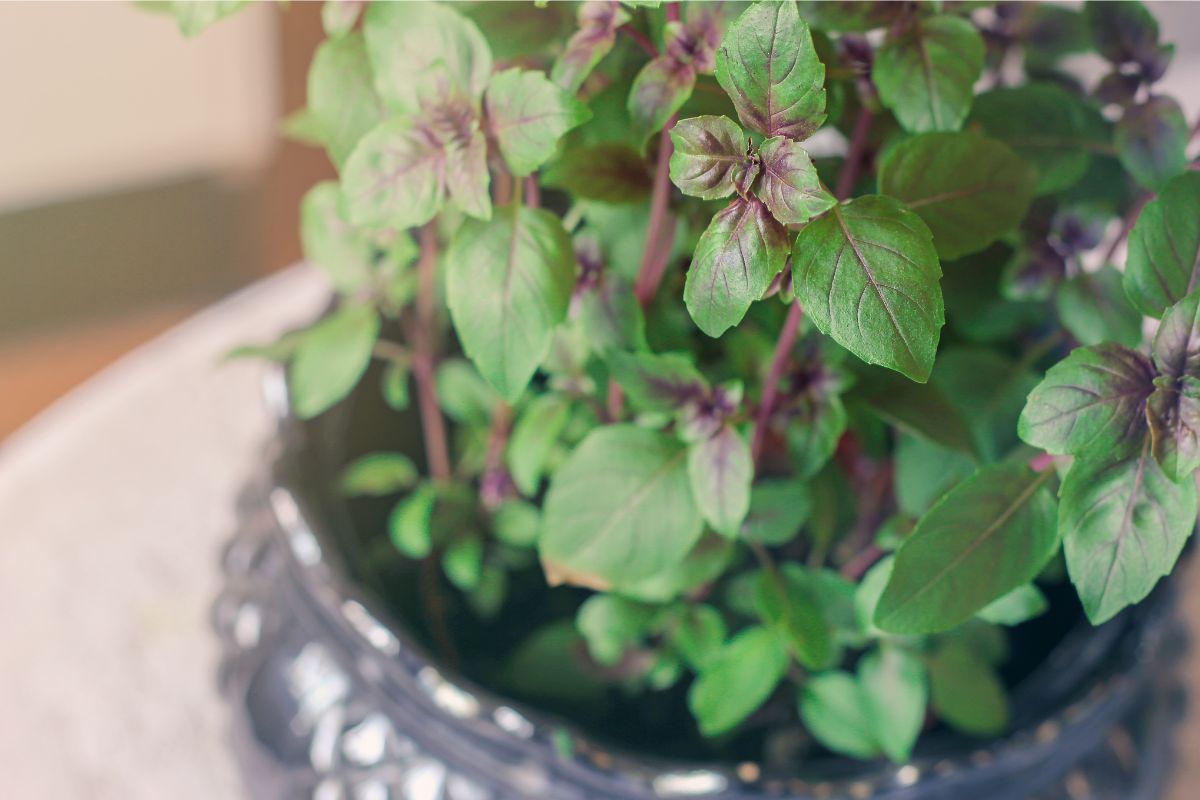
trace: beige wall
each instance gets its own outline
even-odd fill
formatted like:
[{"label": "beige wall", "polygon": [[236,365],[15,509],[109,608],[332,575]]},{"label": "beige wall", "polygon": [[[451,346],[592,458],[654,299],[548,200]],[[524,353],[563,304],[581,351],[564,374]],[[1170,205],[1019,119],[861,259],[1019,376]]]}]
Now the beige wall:
[{"label": "beige wall", "polygon": [[142,10],[127,2],[25,2],[0,2],[0,210],[19,208],[215,170],[233,175],[265,165],[274,145],[278,107],[277,13],[272,4],[259,4],[213,26],[194,40],[184,40],[171,18]]}]

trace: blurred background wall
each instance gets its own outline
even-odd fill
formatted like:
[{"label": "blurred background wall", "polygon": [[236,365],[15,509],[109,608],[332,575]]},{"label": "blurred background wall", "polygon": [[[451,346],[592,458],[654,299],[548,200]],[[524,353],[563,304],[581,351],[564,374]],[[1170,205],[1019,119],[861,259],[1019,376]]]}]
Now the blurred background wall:
[{"label": "blurred background wall", "polygon": [[0,440],[47,403],[121,354],[218,297],[298,258],[297,205],[305,188],[331,171],[322,153],[280,140],[278,122],[288,110],[303,106],[306,66],[321,35],[318,3],[259,4],[217,24],[193,40],[183,39],[172,19],[124,2],[25,2],[0,2]]}]

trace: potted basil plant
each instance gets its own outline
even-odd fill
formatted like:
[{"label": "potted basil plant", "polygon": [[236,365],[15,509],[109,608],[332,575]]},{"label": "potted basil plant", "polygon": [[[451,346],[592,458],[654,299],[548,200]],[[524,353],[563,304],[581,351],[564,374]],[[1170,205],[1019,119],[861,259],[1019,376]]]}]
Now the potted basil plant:
[{"label": "potted basil plant", "polygon": [[[230,582],[215,616],[230,645],[223,674],[256,797],[550,798],[753,797],[1017,798],[1154,797],[1161,787],[1174,707],[1170,581],[1197,518],[1195,471],[1200,462],[1200,181],[1187,156],[1192,130],[1176,101],[1156,88],[1174,54],[1142,4],[624,2],[571,4],[328,2],[304,109],[286,123],[290,133],[323,146],[339,175],[304,198],[301,234],[309,262],[327,273],[334,291],[327,315],[257,352],[286,364],[280,455],[270,479],[245,494],[246,525],[225,558]],[[240,3],[175,3],[184,31],[193,34]],[[1099,77],[1071,71],[1081,53],[1107,64]]]}]

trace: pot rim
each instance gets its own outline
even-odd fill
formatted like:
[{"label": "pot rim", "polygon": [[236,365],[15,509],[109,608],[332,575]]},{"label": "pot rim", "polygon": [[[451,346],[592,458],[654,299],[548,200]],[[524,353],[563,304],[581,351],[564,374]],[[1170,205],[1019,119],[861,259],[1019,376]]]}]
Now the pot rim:
[{"label": "pot rim", "polygon": [[[1166,637],[1170,584],[1160,584],[1146,600],[1099,627],[1078,622],[1051,650],[1045,659],[1012,690],[1013,706],[1027,711],[1006,735],[976,742],[956,735],[922,736],[909,762],[901,766],[883,760],[861,761],[838,757],[802,764],[795,772],[766,769],[752,760],[735,764],[679,760],[641,754],[600,743],[580,725],[478,685],[465,676],[447,674],[419,640],[377,598],[357,584],[318,503],[304,496],[295,465],[302,422],[291,414],[283,368],[271,370],[262,388],[281,443],[268,492],[270,512],[286,558],[286,572],[327,624],[371,654],[367,662],[359,652],[349,661],[360,674],[369,661],[373,681],[399,688],[417,686],[425,711],[451,727],[470,726],[463,732],[554,760],[555,765],[591,786],[600,780],[613,797],[799,797],[910,798],[926,791],[945,791],[988,775],[1027,774],[1040,768],[1064,748],[1082,753],[1104,736],[1111,722],[1130,706],[1146,679],[1143,667]],[[1082,680],[1055,680],[1081,660],[1093,664]],[[557,737],[568,732],[572,748],[564,756]]]}]

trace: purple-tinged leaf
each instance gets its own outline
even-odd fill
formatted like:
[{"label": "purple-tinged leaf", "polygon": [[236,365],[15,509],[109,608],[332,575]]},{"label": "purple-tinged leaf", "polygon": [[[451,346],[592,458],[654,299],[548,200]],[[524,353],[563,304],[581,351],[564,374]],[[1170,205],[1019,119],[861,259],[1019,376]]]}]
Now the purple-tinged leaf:
[{"label": "purple-tinged leaf", "polygon": [[612,352],[608,356],[608,364],[615,379],[624,391],[632,405],[640,411],[657,412],[673,411],[709,392],[708,384],[695,366],[690,356],[678,353],[657,354]]},{"label": "purple-tinged leaf", "polygon": [[406,228],[418,226],[430,220],[440,209],[444,195],[445,154],[431,135],[417,127],[409,117],[397,117],[380,124],[364,136],[349,157],[342,171],[342,207],[350,224],[364,226]]},{"label": "purple-tinged leaf", "polygon": [[695,85],[696,71],[692,65],[680,62],[669,56],[664,55],[654,58],[640,70],[633,82],[627,104],[635,135],[642,140],[660,130],[689,98]]},{"label": "purple-tinged leaf", "polygon": [[720,43],[725,9],[720,3],[690,3],[685,6],[684,22],[669,21],[664,29],[665,53],[679,63],[692,65],[699,74],[712,74],[716,66],[716,50]]},{"label": "purple-tinged leaf", "polygon": [[700,116],[679,121],[670,131],[674,147],[670,162],[670,176],[675,185],[685,194],[707,200],[719,199],[730,195],[740,186],[748,187],[757,175],[759,167],[754,157],[748,153],[742,130],[732,120],[722,116]]},{"label": "purple-tinged leaf", "polygon": [[617,28],[629,20],[629,15],[613,0],[590,0],[580,5],[578,15],[579,29],[569,40],[565,49],[553,67],[550,79],[568,92],[575,93],[599,62],[614,46]]},{"label": "purple-tinged leaf", "polygon": [[1156,198],[1143,209],[1130,234],[1128,255],[1123,283],[1126,293],[1135,307],[1148,316],[1161,317],[1166,309],[1200,287],[1200,173],[1189,172],[1170,181]]},{"label": "purple-tinged leaf", "polygon": [[822,186],[816,170],[807,152],[797,142],[782,136],[767,139],[758,150],[761,163],[761,179],[755,192],[767,206],[776,220],[785,225],[800,224],[827,211],[838,202]]},{"label": "purple-tinged leaf", "polygon": [[1115,64],[1121,64],[1140,60],[1143,55],[1154,50],[1158,42],[1159,30],[1157,21],[1141,2],[1122,0],[1107,0],[1100,2],[1086,2],[1084,14],[1091,28],[1096,47],[1104,58]]},{"label": "purple-tinged leaf", "polygon": [[513,68],[493,76],[488,85],[485,103],[489,133],[496,139],[501,153],[513,174],[519,176],[530,174],[553,156],[563,135],[590,118],[591,113],[587,106],[546,78],[543,72]]},{"label": "purple-tinged leaf", "polygon": [[808,139],[824,122],[826,117],[825,67],[818,57],[808,25],[799,16],[794,2],[762,2],[751,5],[729,28],[717,55],[716,75],[719,83],[732,100],[743,125],[770,137],[780,135],[796,140]]},{"label": "purple-tinged leaf", "polygon": [[688,454],[688,471],[693,493],[697,504],[709,525],[719,533],[730,538],[736,538],[749,509],[751,483],[754,476],[754,466],[749,447],[744,438],[732,426],[724,425],[713,437],[691,444]]},{"label": "purple-tinged leaf", "polygon": [[1156,382],[1158,387],[1150,397],[1147,407],[1154,456],[1168,477],[1177,482],[1191,479],[1192,474],[1200,464],[1200,292],[1194,292],[1169,309],[1164,316],[1154,341],[1153,356],[1160,375]]},{"label": "purple-tinged leaf", "polygon": [[1114,143],[1121,163],[1143,187],[1159,191],[1166,183],[1186,170],[1188,162],[1186,150],[1190,137],[1190,127],[1179,104],[1170,97],[1156,96],[1137,106],[1129,108],[1114,130]]},{"label": "purple-tinged leaf", "polygon": [[1147,437],[1138,453],[1124,458],[1076,459],[1062,485],[1059,523],[1068,571],[1090,621],[1097,625],[1110,619],[1127,606],[1145,599],[1160,578],[1171,571],[1195,525],[1198,511],[1195,481],[1171,482],[1151,455],[1151,441]]},{"label": "purple-tinged leaf", "polygon": [[477,130],[465,144],[446,148],[446,186],[450,198],[467,215],[484,220],[491,219],[492,207],[489,191],[490,177],[487,166],[487,143],[483,134]]},{"label": "purple-tinged leaf", "polygon": [[1136,453],[1146,435],[1145,403],[1154,388],[1154,369],[1148,358],[1122,345],[1107,343],[1092,347],[1078,348],[1048,371],[1044,379],[1030,394],[1018,424],[1018,433],[1025,442],[1053,454],[1066,454],[1084,457],[1121,457]]},{"label": "purple-tinged leaf", "polygon": [[684,299],[690,314],[700,329],[714,338],[741,321],[752,303],[761,298],[783,267],[787,257],[788,233],[771,215],[766,206],[755,198],[738,198],[715,215],[697,245],[684,287]]}]

